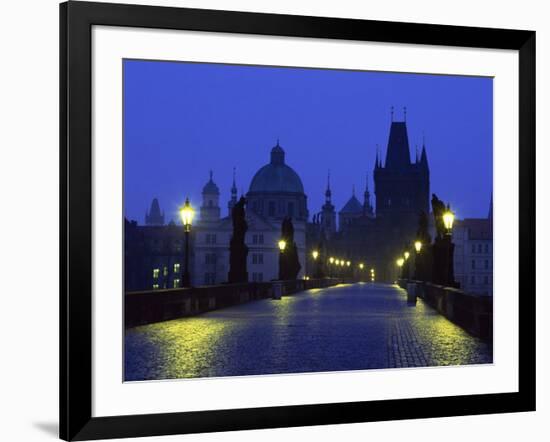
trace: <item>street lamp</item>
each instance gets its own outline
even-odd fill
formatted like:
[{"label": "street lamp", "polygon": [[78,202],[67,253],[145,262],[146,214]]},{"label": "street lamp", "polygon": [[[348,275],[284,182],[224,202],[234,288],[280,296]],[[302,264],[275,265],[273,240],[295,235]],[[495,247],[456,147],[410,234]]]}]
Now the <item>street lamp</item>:
[{"label": "street lamp", "polygon": [[362,271],[364,269],[364,265],[365,264],[361,263],[360,262],[359,267]]},{"label": "street lamp", "polygon": [[351,263],[350,261],[347,261],[346,264],[348,267],[352,264]]},{"label": "street lamp", "polygon": [[286,241],[283,239],[282,239],[278,241],[278,246],[280,250],[281,253],[283,253],[286,247]]},{"label": "street lamp", "polygon": [[333,264],[335,260],[334,257],[330,257],[329,260],[330,264]]},{"label": "street lamp", "polygon": [[418,240],[416,242],[415,240],[414,246],[417,253],[420,253],[422,248],[422,242]]},{"label": "street lamp", "polygon": [[449,236],[451,233],[454,221],[455,216],[453,212],[448,208],[447,209],[443,215],[443,222]]},{"label": "street lamp", "polygon": [[409,260],[408,259],[410,255],[409,251],[406,251],[405,250],[404,255],[405,260]]},{"label": "street lamp", "polygon": [[185,204],[180,210],[180,216],[184,227],[185,237],[185,248],[184,271],[182,277],[182,287],[190,287],[189,260],[189,237],[191,229],[192,222],[194,217],[194,210],[191,206],[188,198],[186,198]]},{"label": "street lamp", "polygon": [[397,266],[401,268],[402,267],[403,267],[405,261],[404,258],[398,258],[396,262]]},{"label": "street lamp", "polygon": [[319,255],[319,252],[316,250],[315,249],[312,253],[312,256],[314,260],[318,260],[317,259]]}]

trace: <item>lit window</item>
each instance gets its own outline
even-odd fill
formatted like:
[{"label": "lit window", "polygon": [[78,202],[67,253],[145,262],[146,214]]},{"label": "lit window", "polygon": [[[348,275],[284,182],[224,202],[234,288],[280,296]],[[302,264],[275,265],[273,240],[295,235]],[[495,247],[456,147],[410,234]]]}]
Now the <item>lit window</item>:
[{"label": "lit window", "polygon": [[160,270],[158,268],[154,268],[156,269],[153,269],[153,277],[154,279],[158,279],[159,278]]},{"label": "lit window", "polygon": [[174,274],[175,273],[179,273],[180,269],[180,263],[175,263],[173,267]]},{"label": "lit window", "polygon": [[167,276],[168,274],[168,267],[166,266],[164,266],[163,271],[163,276]]},{"label": "lit window", "polygon": [[153,284],[153,289],[155,290],[159,289],[159,284],[155,284],[157,283]]},{"label": "lit window", "polygon": [[180,285],[180,279],[177,279],[177,278],[173,280],[173,286],[174,288],[178,288]]}]

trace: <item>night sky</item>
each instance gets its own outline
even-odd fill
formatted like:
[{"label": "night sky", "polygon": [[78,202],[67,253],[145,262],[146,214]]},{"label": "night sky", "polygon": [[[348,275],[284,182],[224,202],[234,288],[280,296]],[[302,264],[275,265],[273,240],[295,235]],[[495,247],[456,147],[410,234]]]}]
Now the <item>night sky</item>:
[{"label": "night sky", "polygon": [[416,145],[420,150],[424,133],[430,169],[431,191],[450,204],[459,218],[487,216],[492,189],[493,105],[492,78],[308,69],[125,60],[124,69],[124,104],[125,216],[141,224],[153,198],[157,197],[168,221],[178,219],[177,210],[188,195],[194,207],[200,207],[202,186],[207,182],[210,168],[221,193],[222,216],[226,215],[233,170],[236,166],[238,190],[246,193],[254,173],[269,160],[269,152],[279,139],[286,152],[286,162],[300,174],[307,195],[310,216],[319,211],[324,201],[327,173],[330,168],[334,204],[339,211],[351,195],[353,184],[361,202],[368,172],[371,195],[374,189],[372,174],[377,144],[385,157],[391,119],[390,108],[395,107],[394,120],[403,120],[403,106],[408,107],[406,116],[412,160]]}]

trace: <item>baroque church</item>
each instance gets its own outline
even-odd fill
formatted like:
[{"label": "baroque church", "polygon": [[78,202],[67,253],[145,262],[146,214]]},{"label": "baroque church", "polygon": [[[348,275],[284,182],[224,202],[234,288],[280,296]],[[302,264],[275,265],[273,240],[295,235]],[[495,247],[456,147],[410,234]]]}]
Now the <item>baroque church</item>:
[{"label": "baroque church", "polygon": [[[278,240],[280,239],[282,222],[285,217],[291,217],[295,230],[294,237],[298,250],[298,254],[302,267],[298,277],[303,277],[305,271],[306,251],[306,225],[308,218],[307,199],[301,179],[295,171],[286,163],[284,150],[278,143],[270,151],[270,161],[258,170],[252,179],[248,191],[245,196],[247,201],[246,214],[248,229],[245,240],[249,249],[247,267],[250,281],[261,282],[278,278],[278,261],[279,257]],[[229,248],[232,232],[231,210],[237,201],[237,188],[234,175],[227,215],[222,217],[220,205],[220,191],[210,172],[210,178],[202,190],[202,204],[200,208],[200,218],[194,228],[194,263],[192,275],[193,284],[197,285],[222,283],[227,281],[229,269]]]}]

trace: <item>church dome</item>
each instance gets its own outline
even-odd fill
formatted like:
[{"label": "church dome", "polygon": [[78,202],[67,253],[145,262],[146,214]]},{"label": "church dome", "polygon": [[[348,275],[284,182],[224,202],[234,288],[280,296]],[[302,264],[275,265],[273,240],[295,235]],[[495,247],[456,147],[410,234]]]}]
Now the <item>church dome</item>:
[{"label": "church dome", "polygon": [[209,180],[203,188],[202,193],[205,194],[212,194],[219,195],[220,193],[218,186],[217,186],[213,180],[213,174],[211,170],[210,172],[210,178]]},{"label": "church dome", "polygon": [[271,151],[271,159],[270,163],[260,168],[253,178],[250,185],[249,192],[264,192],[277,193],[282,192],[287,193],[297,193],[304,194],[304,188],[301,180],[297,173],[292,168],[285,164],[285,153],[278,141],[277,144]]}]

